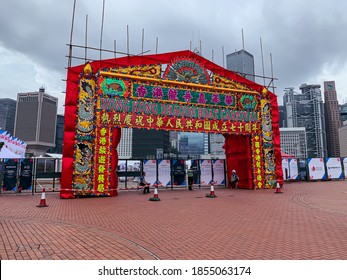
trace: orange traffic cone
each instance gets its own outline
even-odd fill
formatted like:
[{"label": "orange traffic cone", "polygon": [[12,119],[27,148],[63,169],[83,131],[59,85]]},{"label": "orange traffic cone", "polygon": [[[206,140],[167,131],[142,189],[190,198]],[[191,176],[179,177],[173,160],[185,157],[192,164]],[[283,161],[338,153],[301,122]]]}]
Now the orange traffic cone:
[{"label": "orange traffic cone", "polygon": [[206,197],[213,198],[217,197],[215,194],[214,189],[214,185],[212,182],[211,185],[210,194],[206,194]]},{"label": "orange traffic cone", "polygon": [[275,193],[277,194],[280,193],[284,193],[282,191],[279,183],[277,183],[276,189]]},{"label": "orange traffic cone", "polygon": [[47,203],[46,205],[45,194],[45,188],[43,188],[42,191],[41,197],[39,205],[36,206],[38,207],[48,207]]},{"label": "orange traffic cone", "polygon": [[155,187],[154,190],[154,196],[149,199],[149,201],[160,201],[160,199],[158,195],[158,187]]}]

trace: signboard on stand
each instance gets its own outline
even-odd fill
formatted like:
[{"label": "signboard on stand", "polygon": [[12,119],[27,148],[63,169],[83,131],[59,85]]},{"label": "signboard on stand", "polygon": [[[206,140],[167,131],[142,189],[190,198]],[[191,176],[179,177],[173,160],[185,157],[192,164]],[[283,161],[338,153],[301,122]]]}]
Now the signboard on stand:
[{"label": "signboard on stand", "polygon": [[342,179],[343,177],[342,172],[341,159],[339,158],[326,158],[326,162],[327,172],[328,179]]},{"label": "signboard on stand", "polygon": [[212,175],[212,169],[211,160],[207,159],[209,160],[200,160],[200,164],[201,180],[201,185],[207,185],[211,184],[213,180]]},{"label": "signboard on stand", "polygon": [[344,173],[344,178],[347,179],[347,158],[343,158]]},{"label": "signboard on stand", "polygon": [[325,171],[324,162],[323,158],[308,158],[308,162],[309,176],[310,180],[319,180],[326,179],[326,175]]},{"label": "signboard on stand", "polygon": [[198,163],[199,165],[199,160],[191,160],[191,166],[193,170],[193,184],[200,184],[200,179],[199,168]]},{"label": "signboard on stand", "polygon": [[145,179],[151,186],[155,184],[156,184],[157,180],[157,175],[156,160],[144,160],[143,163],[143,170],[146,174]]},{"label": "signboard on stand", "polygon": [[297,159],[293,158],[290,158],[289,161],[289,171],[290,177],[288,177],[292,180],[297,180],[298,178],[298,163]]},{"label": "signboard on stand", "polygon": [[185,171],[185,161],[183,160],[174,160],[176,159],[172,160],[173,179],[173,184],[176,186],[186,186]]},{"label": "signboard on stand", "polygon": [[170,160],[158,160],[158,184],[165,186],[167,186],[171,185],[171,175]]},{"label": "signboard on stand", "polygon": [[16,191],[17,175],[17,159],[5,159],[4,163],[4,177],[3,190],[6,191]]},{"label": "signboard on stand", "polygon": [[224,160],[217,159],[212,161],[213,167],[213,181],[214,181],[216,185],[225,185],[225,175]]},{"label": "signboard on stand", "polygon": [[19,190],[32,190],[32,174],[33,160],[31,159],[21,159],[20,176]]},{"label": "signboard on stand", "polygon": [[289,171],[289,163],[288,158],[282,158],[282,162],[283,178],[284,180],[288,180],[290,178]]}]

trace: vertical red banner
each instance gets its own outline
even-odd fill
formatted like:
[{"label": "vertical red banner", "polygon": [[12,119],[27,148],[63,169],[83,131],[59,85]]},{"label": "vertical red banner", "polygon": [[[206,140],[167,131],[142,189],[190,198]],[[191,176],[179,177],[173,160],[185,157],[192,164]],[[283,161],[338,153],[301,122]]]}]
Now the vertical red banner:
[{"label": "vertical red banner", "polygon": [[254,188],[256,189],[260,189],[265,187],[264,182],[263,160],[262,151],[262,141],[260,136],[259,135],[255,135],[252,139],[252,149],[253,157],[252,155],[253,163],[253,176]]},{"label": "vertical red banner", "polygon": [[110,195],[109,190],[109,186],[110,180],[109,176],[110,172],[109,171],[111,167],[110,158],[110,149],[111,145],[110,140],[110,128],[101,127],[97,127],[96,130],[95,148],[94,175],[94,193],[97,195]]}]

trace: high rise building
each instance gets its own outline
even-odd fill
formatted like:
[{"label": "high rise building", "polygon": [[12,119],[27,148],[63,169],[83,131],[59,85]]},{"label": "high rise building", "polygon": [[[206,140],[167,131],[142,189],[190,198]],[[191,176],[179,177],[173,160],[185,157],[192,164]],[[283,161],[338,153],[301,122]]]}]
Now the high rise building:
[{"label": "high rise building", "polygon": [[126,159],[131,159],[132,157],[132,151],[133,133],[133,129],[131,128],[122,128],[121,131],[121,137],[120,142],[117,148],[119,158]]},{"label": "high rise building", "polygon": [[325,127],[324,110],[322,98],[321,96],[320,85],[309,85],[303,84],[299,88],[303,91],[299,93],[294,92],[294,88],[289,88],[285,89],[285,93],[283,98],[283,102],[285,109],[287,127],[305,127],[306,131],[307,147],[307,157],[325,157],[327,154],[326,142]]},{"label": "high rise building", "polygon": [[341,125],[342,126],[344,121],[347,121],[347,103],[341,105],[337,105],[339,106],[340,119]]},{"label": "high rise building", "polygon": [[225,141],[225,139],[223,135],[221,134],[209,133],[209,145],[210,149],[209,150],[209,154],[214,157],[223,158],[225,157],[225,151],[223,148]]},{"label": "high rise building", "polygon": [[48,153],[62,154],[63,150],[63,145],[64,127],[64,117],[65,116],[57,114],[56,132],[55,143],[55,147],[53,148],[48,149],[47,152]]},{"label": "high rise building", "polygon": [[16,101],[9,98],[3,98],[1,99],[0,100],[0,109],[1,107],[0,114],[0,129],[8,131],[13,137],[14,133],[15,118],[16,110]]},{"label": "high rise building", "polygon": [[170,135],[169,131],[140,129],[134,128],[132,130],[133,137],[132,146],[132,159],[153,159],[157,158],[158,153],[159,149],[164,154],[168,154],[170,149],[170,145],[169,136]]},{"label": "high rise building", "polygon": [[340,157],[340,152],[339,135],[338,133],[341,126],[340,119],[340,115],[335,85],[335,81],[324,81],[324,97],[325,101],[324,105],[325,113],[326,133],[327,145],[328,157]]},{"label": "high rise building", "polygon": [[[343,122],[343,126],[339,128],[339,132],[340,148],[340,156],[343,157],[347,157],[347,140],[346,142],[347,136],[347,120]],[[347,172],[347,170],[344,171]]]},{"label": "high rise building", "polygon": [[19,93],[17,95],[17,103],[15,123],[14,135],[23,141],[27,143],[27,153],[32,154],[35,156],[43,155],[48,149],[55,146],[57,113],[58,99],[46,93],[44,88],[40,88],[39,92]]},{"label": "high rise building", "polygon": [[296,158],[306,158],[307,156],[307,150],[306,131],[304,127],[295,127],[291,128],[280,128],[280,132],[281,150],[287,154],[293,155]]},{"label": "high rise building", "polygon": [[229,70],[233,71],[246,78],[254,82],[255,80],[254,59],[253,55],[246,51],[242,49],[243,50],[236,51],[226,56],[227,68]]},{"label": "high rise building", "polygon": [[188,135],[181,135],[180,133],[179,138],[179,155],[186,156],[184,157],[188,156],[189,152],[189,140]]},{"label": "high rise building", "polygon": [[278,107],[279,111],[279,127],[287,127],[286,122],[286,118],[285,107],[283,105],[279,105]]},{"label": "high rise building", "polygon": [[185,157],[196,158],[203,154],[204,154],[204,134],[202,133],[185,132],[181,132],[180,134],[179,147],[179,152],[182,157]]}]

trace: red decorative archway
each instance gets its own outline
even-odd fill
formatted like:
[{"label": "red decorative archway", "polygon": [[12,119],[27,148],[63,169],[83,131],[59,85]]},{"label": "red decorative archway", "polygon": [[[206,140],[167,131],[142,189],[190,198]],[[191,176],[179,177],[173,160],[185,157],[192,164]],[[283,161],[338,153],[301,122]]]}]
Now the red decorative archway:
[{"label": "red decorative archway", "polygon": [[68,69],[65,108],[64,144],[63,157],[63,170],[61,180],[61,197],[90,196],[117,196],[118,181],[115,174],[118,161],[117,147],[120,140],[122,127],[220,133],[224,135],[228,177],[231,169],[237,169],[241,179],[239,187],[254,189],[276,187],[276,183],[283,184],[279,130],[279,116],[276,96],[265,88],[217,65],[190,51],[182,51],[156,55],[130,56],[114,59],[95,61]]}]

